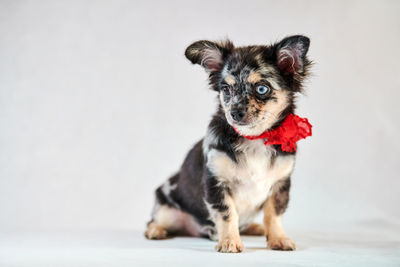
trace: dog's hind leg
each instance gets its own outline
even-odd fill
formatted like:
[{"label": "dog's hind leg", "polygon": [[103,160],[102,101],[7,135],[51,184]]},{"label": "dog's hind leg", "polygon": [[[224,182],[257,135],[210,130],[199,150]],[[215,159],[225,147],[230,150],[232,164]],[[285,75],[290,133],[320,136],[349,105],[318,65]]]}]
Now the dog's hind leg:
[{"label": "dog's hind leg", "polygon": [[200,227],[193,217],[189,214],[177,208],[166,206],[168,205],[161,205],[156,208],[153,214],[153,219],[148,224],[147,229],[145,233],[146,238],[156,240],[165,239],[174,235],[178,235],[201,236]]},{"label": "dog's hind leg", "polygon": [[177,209],[169,207],[166,205],[160,205],[156,204],[155,210],[153,212],[153,216],[152,220],[148,223],[147,228],[145,232],[145,237],[149,239],[159,240],[164,239],[173,234],[179,231],[181,226],[179,212]]},{"label": "dog's hind leg", "polygon": [[167,230],[161,226],[153,222],[149,222],[147,228],[145,232],[145,237],[148,239],[158,240],[165,239],[167,238],[168,234]]},{"label": "dog's hind leg", "polygon": [[179,174],[177,174],[168,180],[156,190],[155,194],[156,196],[156,202],[152,214],[152,219],[148,224],[145,233],[146,238],[151,239],[164,239],[173,235],[180,235],[201,236],[201,227],[194,218],[193,216],[188,213],[181,210],[171,194],[176,188],[176,181]]},{"label": "dog's hind leg", "polygon": [[155,205],[153,209],[151,221],[147,224],[147,228],[145,232],[145,237],[149,239],[153,239],[157,240],[166,238],[172,233],[178,231],[181,226],[179,224],[180,218],[178,209],[173,207],[177,204],[170,197],[170,192],[176,188],[176,181],[179,176],[179,173],[169,179],[155,191]]},{"label": "dog's hind leg", "polygon": [[263,225],[255,223],[251,223],[242,230],[240,232],[241,235],[247,235],[260,236],[264,236],[265,234],[265,229]]}]

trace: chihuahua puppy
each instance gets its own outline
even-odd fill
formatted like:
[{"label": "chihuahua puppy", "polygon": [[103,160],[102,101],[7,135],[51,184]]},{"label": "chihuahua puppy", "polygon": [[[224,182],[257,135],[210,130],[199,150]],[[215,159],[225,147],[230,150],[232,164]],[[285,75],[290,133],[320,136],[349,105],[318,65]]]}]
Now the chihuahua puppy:
[{"label": "chihuahua puppy", "polygon": [[[235,47],[229,40],[222,42],[198,41],[190,45],[186,50],[185,55],[192,63],[201,65],[208,72],[211,88],[217,92],[219,100],[219,106],[210,123],[205,137],[190,150],[179,172],[170,178],[155,191],[156,201],[145,235],[149,239],[164,239],[175,234],[184,234],[194,236],[204,236],[217,241],[216,250],[220,252],[241,252],[244,248],[239,234],[256,235],[265,235],[270,249],[279,250],[292,250],[296,248],[295,243],[287,237],[281,223],[281,217],[288,205],[291,182],[290,178],[295,164],[295,151],[285,151],[278,144],[264,145],[265,140],[245,137],[257,136],[280,127],[286,117],[295,112],[295,95],[302,91],[302,83],[308,74],[311,63],[306,56],[311,41],[306,37],[298,35],[288,37],[273,45],[266,45]],[[264,212],[264,225],[253,223],[253,219],[260,211]]]}]

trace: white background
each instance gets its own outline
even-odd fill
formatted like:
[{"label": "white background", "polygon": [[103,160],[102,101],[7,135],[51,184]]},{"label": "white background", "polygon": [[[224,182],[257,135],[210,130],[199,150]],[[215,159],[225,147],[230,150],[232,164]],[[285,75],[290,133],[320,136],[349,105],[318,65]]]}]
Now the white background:
[{"label": "white background", "polygon": [[218,40],[228,36],[236,45],[265,44],[276,41],[290,34],[303,34],[311,37],[310,58],[315,61],[314,74],[307,86],[307,96],[300,96],[298,114],[309,118],[313,125],[313,137],[300,141],[297,165],[294,173],[290,206],[284,220],[287,226],[294,228],[380,222],[400,223],[399,199],[400,111],[398,104],[400,97],[400,15],[400,1],[142,1],[3,1],[0,5],[0,230],[101,229],[134,229],[143,230],[153,204],[153,190],[177,170],[190,147],[203,136],[216,105],[214,92],[207,89],[207,74],[198,66],[192,66],[183,55],[185,48],[194,41],[200,39]]}]

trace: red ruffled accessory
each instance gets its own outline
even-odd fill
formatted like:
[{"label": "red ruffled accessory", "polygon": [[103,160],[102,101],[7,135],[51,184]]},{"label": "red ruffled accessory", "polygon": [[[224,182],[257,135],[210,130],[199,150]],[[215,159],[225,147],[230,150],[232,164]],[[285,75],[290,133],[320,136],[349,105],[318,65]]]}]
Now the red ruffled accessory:
[{"label": "red ruffled accessory", "polygon": [[237,129],[233,128],[238,134],[249,140],[263,139],[267,140],[263,143],[266,145],[281,145],[281,151],[292,152],[297,150],[296,146],[296,142],[307,137],[312,135],[312,125],[309,123],[307,118],[302,118],[298,116],[293,114],[289,114],[282,123],[281,126],[269,131],[267,131],[258,136],[248,136],[240,134]]}]

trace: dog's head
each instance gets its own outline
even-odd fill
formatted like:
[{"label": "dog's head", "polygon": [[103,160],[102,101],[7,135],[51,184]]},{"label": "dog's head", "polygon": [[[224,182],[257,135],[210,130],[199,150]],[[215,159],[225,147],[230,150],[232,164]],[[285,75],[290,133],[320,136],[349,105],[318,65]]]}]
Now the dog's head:
[{"label": "dog's head", "polygon": [[307,37],[298,35],[285,38],[281,42],[268,46],[258,46],[236,47],[229,41],[220,42],[202,41],[195,42],[186,49],[185,55],[192,63],[202,65],[209,74],[210,83],[213,89],[218,92],[221,105],[228,123],[245,135],[258,135],[272,127],[278,123],[294,110],[294,103],[295,93],[302,91],[302,82],[306,77],[311,63],[306,56],[310,42]]}]

